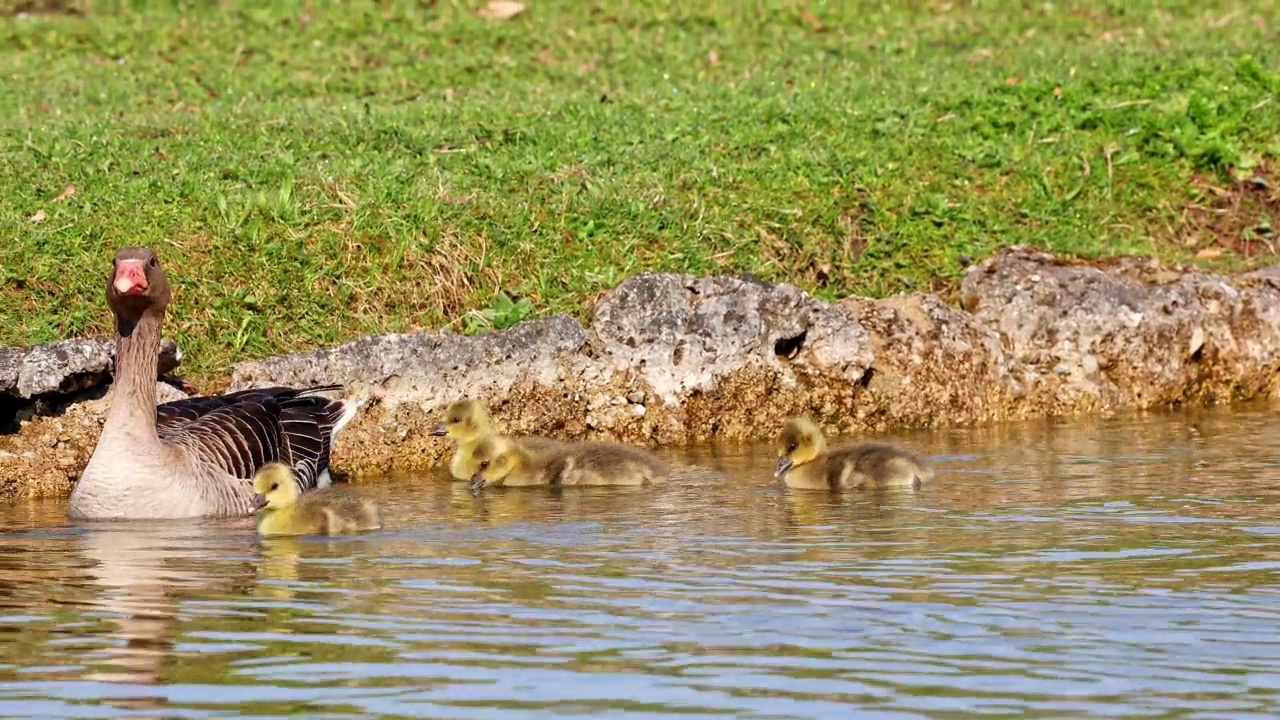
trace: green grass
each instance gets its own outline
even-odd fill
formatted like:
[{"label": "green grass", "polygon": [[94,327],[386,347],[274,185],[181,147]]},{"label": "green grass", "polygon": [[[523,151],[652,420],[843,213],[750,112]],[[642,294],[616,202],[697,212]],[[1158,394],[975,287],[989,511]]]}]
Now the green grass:
[{"label": "green grass", "polygon": [[[0,20],[0,104],[5,130],[0,146],[0,344],[24,344],[108,329],[103,290],[110,254],[120,244],[148,244],[159,252],[176,287],[169,331],[187,350],[186,372],[207,382],[225,374],[233,361],[338,342],[360,333],[443,327],[469,332],[561,310],[583,315],[600,293],[636,271],[741,272],[794,282],[824,297],[952,288],[967,260],[1017,242],[1090,257],[1136,252],[1183,260],[1213,242],[1225,247],[1225,265],[1273,259],[1267,198],[1237,237],[1212,237],[1220,217],[1185,211],[1217,202],[1208,190],[1260,171],[1280,152],[1280,1],[938,2],[531,0],[531,10],[507,23],[478,18],[473,3],[354,2],[341,8],[228,0],[220,3],[92,5],[85,17],[38,15]],[[1208,228],[1187,228],[1186,217],[1209,217]]]}]

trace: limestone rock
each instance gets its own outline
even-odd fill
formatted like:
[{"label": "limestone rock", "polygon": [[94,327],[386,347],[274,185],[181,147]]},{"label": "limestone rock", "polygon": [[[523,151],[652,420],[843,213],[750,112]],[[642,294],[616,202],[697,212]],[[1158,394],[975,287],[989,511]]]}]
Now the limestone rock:
[{"label": "limestone rock", "polygon": [[17,386],[23,351],[16,348],[0,347],[0,393],[10,394]]},{"label": "limestone rock", "polygon": [[872,359],[867,336],[857,321],[839,307],[829,306],[786,284],[772,285],[730,277],[697,278],[686,275],[645,273],[628,279],[596,303],[590,327],[591,344],[596,358],[613,371],[634,371],[664,403],[679,403],[691,390],[713,391],[717,378],[757,363],[781,372],[794,361],[811,364],[852,382],[862,376]]},{"label": "limestone rock", "polygon": [[392,336],[362,339],[335,349],[236,366],[232,389],[258,384],[343,382],[351,393],[371,401],[335,447],[335,461],[356,472],[427,468],[444,460],[453,444],[427,435],[448,403],[468,395],[486,401],[500,430],[572,438],[603,438],[653,444],[677,444],[715,439],[768,439],[786,415],[810,414],[829,431],[847,433],[898,426],[936,426],[1274,394],[1272,359],[1280,348],[1280,272],[1260,271],[1232,280],[1138,258],[1093,265],[1013,247],[972,269],[962,284],[963,309],[950,307],[933,295],[824,303],[787,284],[768,284],[747,276],[712,278],[650,272],[629,278],[599,300],[586,330],[566,318],[527,323],[506,332],[471,338],[448,335]]},{"label": "limestone rock", "polygon": [[1042,405],[1055,413],[1151,407],[1189,401],[1227,400],[1274,394],[1275,370],[1280,346],[1280,290],[1267,280],[1275,276],[1270,270],[1244,276],[1238,286],[1229,279],[1196,271],[1159,272],[1148,264],[1129,261],[1108,269],[1064,260],[1023,248],[1013,248],[971,269],[962,283],[963,304],[978,322],[995,329],[1013,361],[1024,365],[1040,379]]},{"label": "limestone rock", "polygon": [[605,434],[667,442],[687,442],[719,437],[752,437],[769,417],[793,412],[807,391],[800,380],[842,388],[852,387],[865,373],[873,360],[866,332],[846,310],[815,300],[790,284],[771,285],[752,278],[732,277],[697,278],[686,275],[647,273],[631,277],[600,299],[594,310],[588,334],[599,377],[625,377],[629,385],[649,388],[646,410],[641,415],[626,406],[626,395],[593,413],[594,427],[634,426],[643,432]]},{"label": "limestone rock", "polygon": [[506,389],[518,379],[556,382],[558,359],[576,353],[586,341],[582,325],[566,315],[559,316],[522,323],[508,330],[476,336],[436,333],[394,334],[362,337],[331,349],[288,355],[237,364],[232,371],[231,390],[270,385],[303,386],[339,382],[358,395],[370,396],[394,405],[404,402],[438,404],[442,398],[455,399],[462,393]]},{"label": "limestone rock", "polygon": [[[70,395],[109,383],[115,356],[115,342],[105,337],[61,340],[21,349],[0,348],[0,392],[18,398],[29,399],[47,395]],[[167,374],[176,368],[181,360],[181,352],[172,340],[163,340],[161,348],[159,375]]]},{"label": "limestone rock", "polygon": [[949,306],[933,295],[919,295],[878,300],[850,298],[841,303],[868,332],[875,360],[859,384],[865,391],[858,396],[854,419],[839,426],[846,432],[868,428],[883,430],[897,426],[940,426],[969,424],[1021,415],[1019,399],[1026,393],[1029,380],[1024,369],[1009,360],[995,331],[963,312]]}]

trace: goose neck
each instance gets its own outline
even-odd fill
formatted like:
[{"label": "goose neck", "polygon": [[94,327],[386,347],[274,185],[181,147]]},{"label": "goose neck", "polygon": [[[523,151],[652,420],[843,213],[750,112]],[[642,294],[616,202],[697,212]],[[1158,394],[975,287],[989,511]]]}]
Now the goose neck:
[{"label": "goose neck", "polygon": [[114,382],[114,394],[106,421],[106,428],[118,427],[136,435],[140,434],[146,437],[156,437],[156,388],[163,317],[162,311],[146,311],[134,322],[118,317]]}]

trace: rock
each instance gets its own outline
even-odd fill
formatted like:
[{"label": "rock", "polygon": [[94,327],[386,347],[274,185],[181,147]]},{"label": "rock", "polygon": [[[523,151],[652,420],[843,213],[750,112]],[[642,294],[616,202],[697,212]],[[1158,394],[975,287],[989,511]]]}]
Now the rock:
[{"label": "rock", "polygon": [[623,407],[599,408],[593,415],[595,427],[611,429],[604,436],[664,443],[698,442],[715,437],[755,437],[767,418],[794,412],[811,387],[841,389],[832,395],[836,406],[844,405],[835,395],[844,395],[865,374],[873,359],[865,330],[842,308],[825,304],[786,284],[770,285],[752,278],[722,277],[699,279],[688,275],[647,274],[630,277],[596,303],[589,331],[593,362],[592,375],[616,384],[622,382],[646,388],[646,412],[641,416]]},{"label": "rock", "polygon": [[504,391],[519,379],[551,383],[557,381],[560,358],[574,355],[587,341],[582,325],[566,315],[522,323],[509,330],[477,336],[420,333],[366,336],[330,349],[241,363],[233,368],[231,390],[270,385],[311,385],[338,382],[394,404],[405,402],[439,404],[442,398],[456,399],[464,391],[479,393],[495,390]]},{"label": "rock", "polygon": [[780,371],[799,357],[856,381],[872,360],[864,330],[841,309],[816,301],[791,285],[771,285],[728,277],[700,279],[685,275],[643,274],[628,279],[596,303],[590,328],[591,344],[599,361],[612,371],[635,371],[663,403],[680,402],[691,390],[714,390],[716,378],[751,365]]},{"label": "rock", "polygon": [[19,349],[6,347],[0,347],[0,393],[10,394],[17,386],[23,351]]},{"label": "rock", "polygon": [[[522,323],[511,329],[481,336],[424,333],[362,337],[334,348],[241,363],[234,368],[230,390],[275,384],[302,385],[342,383],[363,408],[335,445],[334,466],[355,476],[436,466],[454,449],[450,442],[428,435],[449,403],[467,395],[481,398],[502,431],[668,445],[718,439],[770,439],[785,416],[808,413],[830,432],[848,433],[902,426],[941,426],[1276,395],[1280,353],[1280,266],[1224,278],[1188,268],[1129,258],[1090,264],[1014,247],[969,269],[962,283],[959,309],[931,295],[824,303],[787,284],[770,284],[750,276],[701,278],[648,272],[628,279],[599,299],[587,328],[565,315]],[[72,404],[61,416],[36,415],[17,434],[0,438],[0,495],[19,467],[45,488],[66,488],[86,459],[101,420],[102,401]],[[78,352],[0,351],[0,391],[15,393],[79,385],[72,377],[93,377],[94,354]],[[37,439],[57,437],[52,447]]]},{"label": "rock", "polygon": [[996,330],[1012,361],[1023,365],[1042,378],[1040,395],[1045,409],[1056,413],[1157,407],[1176,403],[1220,401],[1274,395],[1280,344],[1280,297],[1274,269],[1247,274],[1235,285],[1230,279],[1181,268],[1171,272],[1145,260],[1124,259],[1105,269],[1018,247],[1013,248],[970,269],[962,283],[963,302],[977,321]]},{"label": "rock", "polygon": [[[49,395],[70,395],[109,383],[115,355],[115,342],[105,336],[95,338],[62,340],[29,347],[24,349],[0,348],[0,392],[17,398],[28,399]],[[181,352],[172,340],[163,340],[158,375],[164,375],[175,369],[181,361]]]},{"label": "rock", "polygon": [[866,330],[874,360],[868,372],[859,378],[852,418],[836,426],[847,432],[868,429],[884,430],[896,426],[925,426],[966,425],[1022,415],[1017,399],[1033,381],[1022,367],[1010,362],[1002,348],[998,335],[968,314],[951,307],[932,294],[876,300],[850,298],[840,303]]}]

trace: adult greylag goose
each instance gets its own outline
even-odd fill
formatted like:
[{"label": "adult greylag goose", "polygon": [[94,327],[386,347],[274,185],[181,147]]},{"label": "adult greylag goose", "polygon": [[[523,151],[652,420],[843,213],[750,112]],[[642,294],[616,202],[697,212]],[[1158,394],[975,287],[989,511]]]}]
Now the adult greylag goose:
[{"label": "adult greylag goose", "polygon": [[331,400],[316,393],[338,389],[340,385],[298,389],[278,387],[247,390],[220,396],[195,397],[156,405],[156,386],[162,325],[170,294],[167,278],[152,250],[131,246],[117,251],[107,285],[107,300],[114,314],[117,337],[113,394],[99,441],[70,498],[70,517],[135,519],[249,515],[253,509],[253,478],[264,465],[280,461],[294,470],[301,491],[330,485],[329,454],[336,435],[355,414],[357,403]]}]

